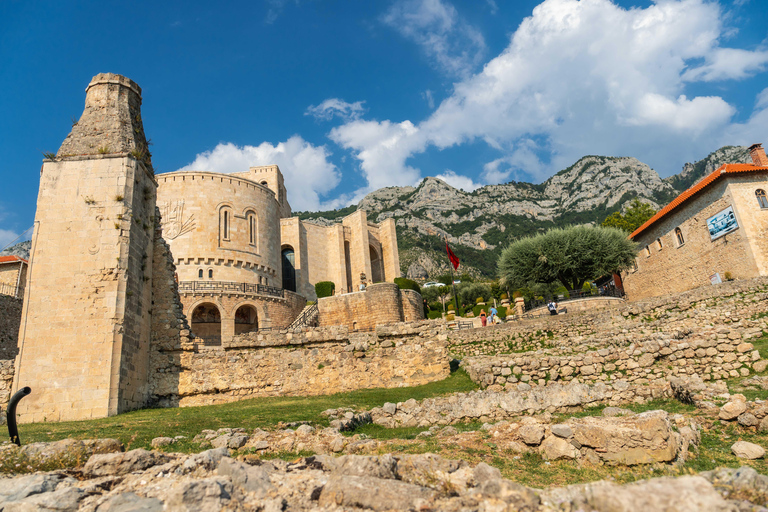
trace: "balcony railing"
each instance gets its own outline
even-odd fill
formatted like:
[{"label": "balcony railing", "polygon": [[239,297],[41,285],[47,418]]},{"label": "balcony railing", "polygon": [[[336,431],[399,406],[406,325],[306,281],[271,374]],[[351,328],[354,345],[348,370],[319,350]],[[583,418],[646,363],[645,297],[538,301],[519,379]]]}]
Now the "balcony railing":
[{"label": "balcony railing", "polygon": [[180,292],[193,293],[211,293],[215,292],[222,293],[237,293],[263,295],[278,297],[283,297],[283,289],[281,288],[260,284],[217,281],[182,281],[178,283]]},{"label": "balcony railing", "polygon": [[22,299],[24,295],[24,286],[17,286],[6,283],[0,283],[0,295],[7,295],[12,296],[19,299]]}]

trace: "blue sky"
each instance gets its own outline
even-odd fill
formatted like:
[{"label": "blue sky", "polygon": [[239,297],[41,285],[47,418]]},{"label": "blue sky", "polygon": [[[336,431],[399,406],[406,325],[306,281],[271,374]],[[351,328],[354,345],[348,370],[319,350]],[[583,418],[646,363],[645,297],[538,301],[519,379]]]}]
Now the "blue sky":
[{"label": "blue sky", "polygon": [[253,165],[279,164],[285,176],[293,210],[318,210],[344,206],[383,186],[416,184],[424,176],[438,176],[465,190],[510,180],[540,182],[587,154],[634,156],[666,177],[721,146],[768,141],[768,12],[764,0],[707,1],[699,0],[628,1],[590,0],[388,0],[374,1],[268,0],[244,2],[172,1],[161,2],[0,0],[0,112],[3,118],[0,140],[0,248],[33,224],[42,152],[55,152],[82,111],[86,84],[99,72],[123,73],[143,88],[142,115],[157,172],[191,169],[238,173]]}]

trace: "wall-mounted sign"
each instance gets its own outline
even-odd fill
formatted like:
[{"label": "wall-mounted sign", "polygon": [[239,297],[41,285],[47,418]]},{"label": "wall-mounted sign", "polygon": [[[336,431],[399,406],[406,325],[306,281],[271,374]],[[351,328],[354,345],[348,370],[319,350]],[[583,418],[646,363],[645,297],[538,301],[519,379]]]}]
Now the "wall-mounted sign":
[{"label": "wall-mounted sign", "polygon": [[732,207],[730,206],[713,216],[707,219],[706,223],[709,230],[710,236],[712,241],[735,230],[739,227]]}]

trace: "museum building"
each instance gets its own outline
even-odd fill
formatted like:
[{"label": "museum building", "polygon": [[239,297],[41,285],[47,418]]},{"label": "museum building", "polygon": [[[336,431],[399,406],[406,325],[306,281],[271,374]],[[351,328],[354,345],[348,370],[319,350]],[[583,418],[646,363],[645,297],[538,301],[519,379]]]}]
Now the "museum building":
[{"label": "museum building", "polygon": [[622,273],[623,286],[628,299],[633,301],[651,297],[672,294],[732,279],[744,279],[768,275],[768,159],[761,143],[750,146],[752,163],[739,163],[725,164],[682,193],[631,234],[630,238],[639,244],[634,267]]}]

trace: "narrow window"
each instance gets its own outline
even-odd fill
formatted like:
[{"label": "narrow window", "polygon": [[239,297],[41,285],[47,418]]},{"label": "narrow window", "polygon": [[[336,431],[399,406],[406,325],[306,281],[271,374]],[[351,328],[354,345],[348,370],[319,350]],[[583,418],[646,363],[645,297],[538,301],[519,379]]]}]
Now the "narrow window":
[{"label": "narrow window", "polygon": [[259,284],[263,284],[263,277],[261,276],[259,276]]},{"label": "narrow window", "polygon": [[224,239],[229,239],[229,212],[226,210],[224,210],[223,215],[223,231]]},{"label": "narrow window", "polygon": [[210,269],[208,271],[208,278],[211,279],[213,278],[213,271],[214,270]]},{"label": "narrow window", "polygon": [[657,238],[658,250],[660,250],[664,247],[663,246],[662,242],[660,238]]},{"label": "narrow window", "polygon": [[256,219],[254,214],[249,214],[248,218],[249,230],[249,241],[250,245],[256,245]]},{"label": "narrow window", "polygon": [[202,279],[203,277],[203,269],[199,269],[198,276],[199,279]]},{"label": "narrow window", "polygon": [[645,247],[646,256],[649,257],[651,253],[650,251],[650,247],[651,246],[647,245]]},{"label": "narrow window", "polygon": [[679,246],[681,246],[685,243],[683,235],[681,230],[678,226],[675,230],[675,234],[677,239],[678,245]]},{"label": "narrow window", "polygon": [[757,199],[758,203],[761,209],[768,209],[768,198],[766,197],[766,193],[763,189],[759,189],[755,192]]}]

